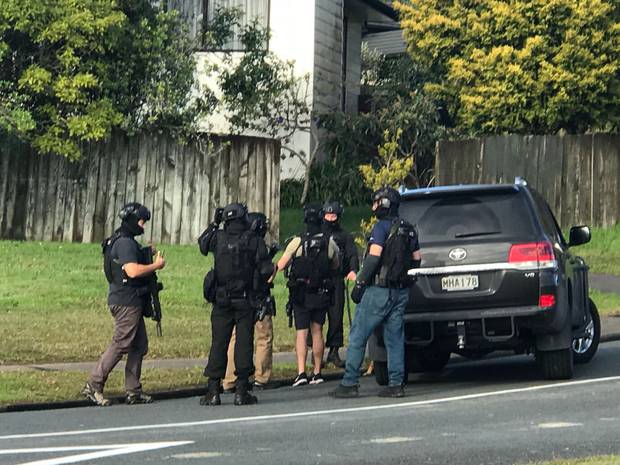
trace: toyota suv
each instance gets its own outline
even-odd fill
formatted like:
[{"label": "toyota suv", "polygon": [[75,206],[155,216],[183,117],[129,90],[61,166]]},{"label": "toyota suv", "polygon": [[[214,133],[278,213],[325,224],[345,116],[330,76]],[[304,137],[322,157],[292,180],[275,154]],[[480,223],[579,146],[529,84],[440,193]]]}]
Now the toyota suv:
[{"label": "toyota suv", "polygon": [[[410,299],[405,315],[406,364],[409,372],[441,371],[453,352],[469,358],[479,358],[499,349],[535,355],[546,379],[567,379],[573,376],[573,363],[587,363],[596,353],[600,335],[600,322],[597,310],[588,293],[588,269],[583,259],[573,254],[573,247],[587,243],[591,237],[588,226],[572,227],[567,243],[549,206],[539,193],[518,178],[513,185],[461,185],[401,191],[400,216],[417,226],[422,254],[421,267],[408,272],[416,282],[410,287]],[[370,340],[369,351],[374,362],[376,379],[379,384],[387,384],[387,367],[381,327]]]}]

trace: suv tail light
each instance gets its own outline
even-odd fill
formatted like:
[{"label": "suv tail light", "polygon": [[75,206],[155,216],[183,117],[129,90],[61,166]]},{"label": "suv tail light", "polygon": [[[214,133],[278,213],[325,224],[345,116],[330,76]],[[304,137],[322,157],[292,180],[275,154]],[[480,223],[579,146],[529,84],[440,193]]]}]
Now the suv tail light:
[{"label": "suv tail light", "polygon": [[509,263],[518,263],[525,264],[540,268],[543,267],[555,267],[556,263],[552,245],[550,242],[534,242],[532,243],[516,244],[511,247],[508,259]]},{"label": "suv tail light", "polygon": [[555,306],[556,302],[556,300],[555,295],[551,294],[544,294],[539,296],[539,306],[543,308],[547,308]]}]

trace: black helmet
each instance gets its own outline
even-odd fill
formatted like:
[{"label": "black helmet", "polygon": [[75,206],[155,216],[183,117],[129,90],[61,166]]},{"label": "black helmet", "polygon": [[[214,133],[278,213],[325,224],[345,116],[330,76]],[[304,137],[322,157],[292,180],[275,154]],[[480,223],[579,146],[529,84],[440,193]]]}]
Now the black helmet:
[{"label": "black helmet", "polygon": [[320,204],[315,202],[304,205],[303,209],[304,213],[304,223],[309,224],[320,224],[322,215],[322,208]]},{"label": "black helmet", "polygon": [[333,213],[339,216],[339,217],[343,214],[344,210],[344,209],[342,204],[336,201],[328,201],[323,204],[323,214],[329,213]]},{"label": "black helmet", "polygon": [[267,217],[263,213],[257,212],[252,212],[248,214],[248,220],[250,224],[250,229],[260,236],[264,238],[269,227],[269,221]]},{"label": "black helmet", "polygon": [[135,216],[139,220],[149,221],[151,217],[151,212],[142,204],[135,202],[125,204],[119,212],[118,215],[121,220],[124,221],[128,220],[130,216]]},{"label": "black helmet", "polygon": [[132,202],[123,206],[118,215],[122,222],[121,227],[128,233],[134,236],[140,235],[144,233],[143,227],[139,225],[139,220],[149,221],[151,217],[151,213],[146,207],[141,204],[136,202]]},{"label": "black helmet", "polygon": [[224,221],[227,222],[238,219],[243,219],[247,220],[247,213],[248,213],[246,205],[242,203],[231,203],[224,208],[222,216]]},{"label": "black helmet", "polygon": [[400,195],[397,190],[390,187],[382,187],[373,193],[372,198],[372,203],[379,202],[379,207],[375,213],[378,218],[383,218],[389,216],[397,216],[400,199]]}]

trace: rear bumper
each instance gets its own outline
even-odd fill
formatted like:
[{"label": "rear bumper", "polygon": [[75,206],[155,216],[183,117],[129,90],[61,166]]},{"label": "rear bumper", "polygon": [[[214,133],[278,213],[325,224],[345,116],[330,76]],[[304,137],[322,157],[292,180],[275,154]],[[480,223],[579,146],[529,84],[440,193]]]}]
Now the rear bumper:
[{"label": "rear bumper", "polygon": [[554,307],[546,308],[542,308],[538,306],[525,306],[523,307],[512,307],[485,309],[476,309],[453,311],[443,311],[412,313],[405,313],[404,318],[405,323],[414,322],[454,321],[494,318],[507,317],[518,317],[541,316],[547,315],[550,312],[554,311]]}]

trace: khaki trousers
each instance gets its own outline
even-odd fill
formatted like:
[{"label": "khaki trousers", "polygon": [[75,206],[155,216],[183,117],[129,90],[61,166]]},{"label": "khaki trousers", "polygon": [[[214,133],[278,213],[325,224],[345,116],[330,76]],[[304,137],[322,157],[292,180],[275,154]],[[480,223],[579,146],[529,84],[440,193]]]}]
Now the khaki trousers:
[{"label": "khaki trousers", "polygon": [[128,393],[140,393],[142,388],[140,381],[143,357],[148,353],[148,339],[141,307],[129,307],[117,305],[112,305],[109,310],[114,318],[115,327],[112,341],[100,358],[92,372],[89,381],[92,387],[98,391],[102,392],[105,384],[110,373],[126,353],[127,359],[125,369],[125,388]]},{"label": "khaki trousers", "polygon": [[[255,358],[255,372],[254,377],[255,381],[265,385],[270,381],[272,373],[273,357],[273,324],[271,315],[267,315],[263,320],[255,323],[255,339],[256,343]],[[236,327],[232,335],[228,350],[228,362],[225,377],[223,381],[223,389],[230,389],[234,387],[236,382],[234,359],[234,350],[236,335]]]}]

